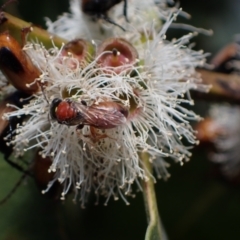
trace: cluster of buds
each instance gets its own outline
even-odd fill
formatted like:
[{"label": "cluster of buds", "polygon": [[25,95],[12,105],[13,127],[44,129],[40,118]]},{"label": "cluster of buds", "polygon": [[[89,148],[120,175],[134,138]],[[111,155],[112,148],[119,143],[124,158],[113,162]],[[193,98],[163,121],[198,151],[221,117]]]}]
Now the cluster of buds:
[{"label": "cluster of buds", "polygon": [[[196,126],[197,134],[199,140],[209,146],[208,151],[208,155],[211,162],[215,163],[220,170],[221,175],[228,181],[239,184],[240,168],[240,150],[239,152],[240,140],[239,135],[240,131],[240,127],[239,123],[240,119],[240,109],[238,105],[227,103],[222,104],[215,104],[210,106],[210,109],[206,118]],[[212,63],[214,67],[213,71],[217,74],[222,74],[217,77],[220,91],[222,91],[224,96],[228,97],[231,95],[238,99],[239,99],[239,69],[240,52],[239,37],[236,41],[226,46],[213,58]],[[237,77],[234,81],[222,81],[227,76]]]},{"label": "cluster of buds", "polygon": [[[120,197],[128,204],[126,196],[132,195],[132,185],[137,184],[141,190],[140,181],[146,181],[150,178],[156,179],[153,175],[144,169],[141,156],[146,154],[158,177],[166,179],[169,175],[166,169],[169,165],[167,161],[171,159],[181,164],[189,160],[191,154],[189,146],[199,143],[190,124],[190,120],[198,120],[199,116],[183,106],[194,104],[188,91],[207,89],[201,82],[200,75],[196,73],[195,68],[204,65],[206,55],[199,51],[195,51],[187,47],[188,42],[195,35],[191,33],[173,41],[166,41],[166,31],[179,12],[170,12],[159,32],[159,25],[155,26],[153,21],[145,27],[141,25],[141,29],[132,27],[130,31],[127,27],[120,38],[115,35],[107,38],[101,42],[82,39],[77,36],[59,49],[53,44],[53,48],[47,49],[41,44],[28,42],[22,48],[18,46],[17,50],[9,48],[9,52],[5,55],[7,59],[14,59],[14,66],[0,59],[0,68],[7,79],[18,90],[28,95],[23,105],[8,104],[11,110],[5,111],[3,115],[4,120],[23,119],[10,133],[4,136],[15,157],[23,156],[27,151],[35,150],[35,161],[44,163],[43,169],[48,169],[47,187],[43,192],[47,192],[57,181],[62,187],[62,200],[70,190],[76,191],[75,198],[85,204],[89,192],[93,191],[97,196],[105,196],[106,204],[111,196],[116,200]],[[184,147],[182,140],[190,144]],[[20,58],[18,54],[23,54],[25,58]],[[6,42],[6,47],[10,47],[10,43]],[[131,14],[130,20],[135,21]],[[5,52],[0,48],[0,54]],[[140,18],[136,21],[139,25]],[[158,5],[154,4],[154,10]],[[132,38],[133,34],[138,37]],[[35,169],[39,168],[37,163]]]}]

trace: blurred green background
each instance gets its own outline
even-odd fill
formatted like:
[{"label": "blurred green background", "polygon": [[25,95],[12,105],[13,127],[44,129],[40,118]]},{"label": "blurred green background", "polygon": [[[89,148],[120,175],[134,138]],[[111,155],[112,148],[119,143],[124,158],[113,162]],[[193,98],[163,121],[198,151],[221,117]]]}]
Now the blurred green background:
[{"label": "blurred green background", "polygon": [[[73,240],[77,239],[86,240],[118,240],[143,239],[147,225],[141,191],[137,193],[135,199],[129,199],[131,206],[126,206],[123,201],[115,202],[111,200],[106,208],[102,203],[96,207],[91,199],[85,210],[72,203],[72,195],[64,202],[52,200],[41,194],[32,179],[27,179],[4,205],[0,206],[0,240]],[[208,162],[207,157],[202,149],[198,148],[194,150],[193,156],[190,162],[181,167],[173,163],[169,171],[172,176],[167,182],[160,181],[156,184],[156,188],[159,208],[162,220],[170,240],[212,240],[240,239],[240,186],[230,184],[220,179],[212,164]],[[212,37],[201,35],[194,39],[197,49],[203,49],[214,54],[226,44],[232,41],[234,35],[238,33],[240,20],[240,0],[216,0],[200,1],[182,0],[181,5],[185,11],[192,15],[192,20],[180,20],[199,27],[215,30]],[[34,0],[20,0],[17,4],[13,3],[7,7],[8,11],[13,13],[28,21],[44,27],[43,17],[47,16],[54,20],[60,13],[68,11],[68,0]],[[22,174],[18,172],[1,159],[0,164],[0,198],[4,197],[12,188]],[[181,33],[177,30],[170,30],[170,36],[175,36]],[[201,102],[196,105],[201,109]],[[1,5],[6,1],[0,1]]]}]

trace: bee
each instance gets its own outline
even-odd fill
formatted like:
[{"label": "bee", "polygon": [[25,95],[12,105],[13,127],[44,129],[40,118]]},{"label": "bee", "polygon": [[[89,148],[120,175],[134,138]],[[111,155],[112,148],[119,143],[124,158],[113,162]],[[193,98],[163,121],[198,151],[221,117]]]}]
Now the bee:
[{"label": "bee", "polygon": [[115,5],[123,1],[124,1],[123,14],[125,17],[126,21],[128,21],[127,16],[127,0],[82,0],[82,2],[81,7],[83,12],[87,14],[106,21],[121,28],[124,32],[125,30],[125,29],[116,23],[110,18],[108,17],[107,12],[109,10]]},{"label": "bee", "polygon": [[114,128],[123,124],[126,123],[127,118],[129,112],[127,108],[123,106],[119,103],[111,101],[107,101],[98,103],[94,103],[88,107],[86,102],[82,100],[81,102],[74,101],[70,99],[64,99],[54,98],[50,106],[50,115],[52,119],[57,121],[60,124],[64,124],[68,126],[77,126],[77,129],[82,129],[86,125],[90,126],[91,137],[93,141],[97,141],[102,138],[109,137],[105,134],[101,135],[97,134],[95,129],[99,129],[104,130]]}]

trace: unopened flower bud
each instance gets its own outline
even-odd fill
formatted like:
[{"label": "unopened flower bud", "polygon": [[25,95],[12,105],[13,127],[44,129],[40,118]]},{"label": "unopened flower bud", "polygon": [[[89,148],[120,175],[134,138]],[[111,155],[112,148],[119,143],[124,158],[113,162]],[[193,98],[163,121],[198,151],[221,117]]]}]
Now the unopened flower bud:
[{"label": "unopened flower bud", "polygon": [[240,57],[239,53],[240,47],[239,43],[232,43],[227,45],[222,49],[220,50],[216,56],[212,59],[211,64],[215,65],[214,66],[214,70],[218,72],[229,73],[233,72],[235,70],[233,64],[232,64],[235,59],[235,61],[238,60],[239,62]]}]

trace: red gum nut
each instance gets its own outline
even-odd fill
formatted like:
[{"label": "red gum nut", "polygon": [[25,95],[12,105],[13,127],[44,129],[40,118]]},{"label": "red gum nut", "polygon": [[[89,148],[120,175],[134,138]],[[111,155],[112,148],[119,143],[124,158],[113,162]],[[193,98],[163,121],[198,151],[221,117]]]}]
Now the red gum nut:
[{"label": "red gum nut", "polygon": [[220,135],[224,133],[223,129],[220,129],[219,125],[212,119],[211,118],[207,118],[205,119],[199,123],[197,125],[195,128],[197,131],[197,138],[202,142],[212,142]]},{"label": "red gum nut", "polygon": [[[136,49],[127,41],[123,39],[119,38],[112,38],[105,40],[99,47],[97,52],[97,56],[101,56],[98,60],[98,64],[102,67],[112,67],[112,69],[111,70],[118,74],[125,70],[129,68],[128,64],[135,64],[138,57],[138,54]],[[101,54],[106,51],[108,51],[108,53]],[[111,72],[107,70],[106,70],[106,72]]]},{"label": "red gum nut", "polygon": [[[80,64],[81,64],[86,61],[87,63],[89,59],[90,61],[90,56],[93,55],[94,52],[93,47],[91,44],[84,40],[80,39],[76,39],[69,42],[63,47],[61,54],[63,56],[72,57],[78,60]],[[76,69],[77,66],[75,62],[70,59],[66,62],[68,63],[70,68],[72,69]]]},{"label": "red gum nut", "polygon": [[48,170],[52,163],[52,160],[48,157],[44,158],[38,153],[37,152],[34,158],[33,165],[32,171],[33,169],[34,178],[39,188],[42,189],[46,188],[48,183],[53,179],[54,175],[54,173],[49,173]]},{"label": "red gum nut", "polygon": [[12,36],[7,33],[0,33],[0,69],[5,76],[12,85],[17,89],[29,94],[33,94],[39,90],[38,84],[33,82],[40,76],[40,72],[38,68],[34,65],[28,55],[24,52],[19,44]]},{"label": "red gum nut", "polygon": [[63,101],[63,102],[60,103],[56,109],[56,116],[59,122],[60,120],[61,122],[69,120],[75,117],[76,116],[76,112],[74,108],[72,108],[68,102]]},{"label": "red gum nut", "polygon": [[35,155],[34,155],[32,167],[31,169],[33,174],[33,177],[35,181],[38,188],[51,199],[56,200],[58,200],[62,189],[59,183],[60,182],[55,182],[54,184],[47,192],[45,191],[48,185],[54,178],[55,172],[49,172],[49,168],[51,167],[52,163],[52,159],[49,157],[42,157],[40,153],[38,152],[37,151]]}]

